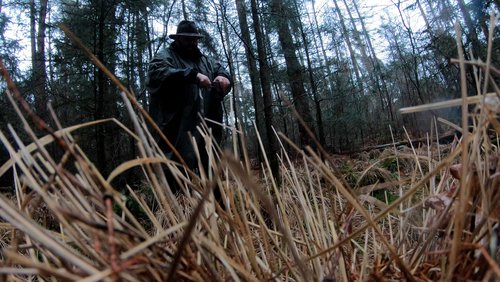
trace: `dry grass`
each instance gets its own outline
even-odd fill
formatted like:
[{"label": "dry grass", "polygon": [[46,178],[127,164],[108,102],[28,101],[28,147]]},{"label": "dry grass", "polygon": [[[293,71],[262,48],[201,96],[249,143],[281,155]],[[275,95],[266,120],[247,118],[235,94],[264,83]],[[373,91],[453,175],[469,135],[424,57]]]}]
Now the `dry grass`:
[{"label": "dry grass", "polygon": [[[281,154],[280,178],[276,180],[271,176],[268,164],[264,162],[259,175],[254,172],[236,148],[243,138],[234,139],[233,151],[220,151],[202,127],[211,158],[211,170],[206,173],[183,173],[180,166],[169,161],[154,143],[144,120],[145,116],[125,89],[121,95],[133,122],[133,128],[127,128],[116,120],[108,120],[53,130],[47,127],[27,108],[18,108],[19,96],[11,83],[9,94],[12,104],[32,141],[29,145],[22,142],[13,128],[9,133],[19,151],[7,139],[4,132],[0,132],[0,139],[11,153],[11,161],[0,168],[0,174],[15,163],[16,173],[15,196],[0,196],[0,242],[1,246],[0,281],[19,281],[31,279],[58,281],[267,281],[439,280],[500,280],[498,236],[500,207],[498,148],[499,91],[488,100],[480,99],[473,112],[468,113],[474,122],[467,133],[445,148],[430,138],[426,146],[391,148],[379,154],[363,153],[359,159],[339,161],[333,157],[321,158],[312,150],[298,151],[300,158],[291,160],[286,151]],[[122,164],[109,175],[101,175],[72,137],[74,130],[102,122],[115,122],[136,142],[138,156]],[[132,168],[141,168],[144,187],[113,187],[112,179]],[[167,167],[175,174],[185,191],[183,195],[172,195],[162,170]],[[44,147],[54,141],[66,152],[62,158],[54,159]],[[483,63],[467,62],[486,77],[499,72]],[[30,125],[32,121],[50,134],[37,139]],[[216,186],[221,188],[223,202],[214,204],[212,191]],[[141,209],[140,215],[129,210],[126,201],[131,201]],[[126,191],[131,195],[125,199],[120,191]]]}]

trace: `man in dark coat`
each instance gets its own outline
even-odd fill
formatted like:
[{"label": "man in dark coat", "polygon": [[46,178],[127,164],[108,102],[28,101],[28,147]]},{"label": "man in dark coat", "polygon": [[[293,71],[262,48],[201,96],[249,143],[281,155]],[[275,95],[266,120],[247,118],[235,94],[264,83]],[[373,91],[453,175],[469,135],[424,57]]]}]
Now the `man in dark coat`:
[{"label": "man in dark coat", "polygon": [[[217,62],[201,53],[198,47],[198,40],[203,37],[199,32],[194,22],[184,20],[179,23],[176,33],[169,36],[173,41],[165,50],[161,52],[150,62],[146,84],[148,90],[151,95],[150,114],[165,135],[178,151],[187,165],[191,169],[196,168],[198,163],[189,133],[195,138],[199,148],[204,148],[204,143],[196,127],[202,122],[199,118],[199,114],[206,118],[222,123],[222,99],[230,90],[232,84],[230,74]],[[206,122],[212,129],[215,139],[220,142],[223,128],[212,123]],[[159,145],[169,158],[175,159],[166,143],[160,140]],[[207,160],[202,160],[205,167]]]}]

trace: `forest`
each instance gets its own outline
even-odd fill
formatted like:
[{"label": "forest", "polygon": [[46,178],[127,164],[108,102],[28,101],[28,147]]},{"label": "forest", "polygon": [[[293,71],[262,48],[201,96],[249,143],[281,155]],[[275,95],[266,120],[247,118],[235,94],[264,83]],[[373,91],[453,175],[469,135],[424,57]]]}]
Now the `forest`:
[{"label": "forest", "polygon": [[[498,112],[479,105],[481,95],[499,99],[500,31],[498,27],[499,0],[349,0],[162,0],[0,0],[0,150],[0,176],[14,169],[14,191],[0,197],[0,235],[1,251],[0,277],[16,282],[33,276],[58,280],[113,281],[344,281],[398,279],[413,281],[464,278],[500,280],[499,251],[484,240],[498,236],[499,197]],[[221,62],[234,78],[233,90],[224,98],[224,137],[221,146],[210,144],[212,175],[183,173],[166,159],[151,142],[147,114],[151,97],[145,85],[149,61],[172,41],[168,37],[183,18],[196,22],[204,36],[199,43],[202,51]],[[158,164],[168,166],[185,189],[182,196],[171,194]],[[215,186],[220,187],[225,200],[219,205],[206,205]],[[444,252],[450,255],[446,263],[438,256]]]},{"label": "forest", "polygon": [[[457,57],[455,22],[463,31],[463,47],[468,58],[485,60],[491,11],[498,11],[499,1],[388,1],[384,4],[358,1],[288,1],[277,0],[272,2],[241,1],[1,1],[0,52],[7,69],[28,101],[42,118],[50,121],[48,103],[65,126],[107,118],[125,119],[117,88],[110,81],[60,29],[63,24],[132,92],[144,108],[148,108],[148,95],[144,85],[148,63],[159,50],[169,44],[168,34],[173,33],[178,22],[184,18],[195,21],[206,36],[200,45],[205,52],[218,59],[230,70],[235,82],[234,90],[225,100],[225,123],[230,127],[239,126],[247,135],[250,154],[258,159],[257,129],[264,143],[267,155],[273,155],[278,149],[273,131],[281,132],[297,144],[308,145],[310,138],[289,108],[293,106],[322,146],[332,153],[348,153],[369,146],[391,142],[391,129],[396,139],[404,138],[404,127],[416,138],[430,132],[433,118],[441,117],[452,122],[459,120],[459,107],[414,114],[402,115],[397,111],[401,108],[460,97],[459,67],[450,60]],[[134,146],[117,135],[118,129],[113,126],[101,125],[79,135],[81,142],[95,153],[93,159],[100,169],[108,171],[134,152]],[[0,123],[2,129],[15,119],[3,94],[0,99],[2,109]],[[493,62],[498,62],[498,44],[494,44]],[[475,89],[473,76],[470,72],[467,82]],[[0,89],[5,90],[6,83],[0,80]],[[494,42],[498,42],[498,30],[495,30]],[[451,129],[443,125],[441,134]],[[231,131],[227,130],[226,140],[230,140]]]}]

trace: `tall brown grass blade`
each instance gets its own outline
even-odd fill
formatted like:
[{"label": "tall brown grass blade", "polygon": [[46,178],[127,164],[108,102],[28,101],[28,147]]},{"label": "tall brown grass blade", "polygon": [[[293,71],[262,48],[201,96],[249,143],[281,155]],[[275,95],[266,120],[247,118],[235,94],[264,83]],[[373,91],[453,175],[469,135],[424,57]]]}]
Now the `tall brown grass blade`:
[{"label": "tall brown grass blade", "polygon": [[480,104],[486,97],[495,97],[498,95],[495,93],[487,93],[483,95],[469,96],[464,99],[463,98],[455,99],[444,101],[415,106],[402,108],[398,111],[402,114],[407,114],[434,110],[452,107],[464,105],[476,104]]},{"label": "tall brown grass blade", "polygon": [[[25,267],[31,267],[30,272],[37,271],[34,273],[18,273],[21,274],[32,274],[34,275],[41,274],[45,276],[51,276],[60,279],[68,280],[72,281],[79,280],[81,277],[75,275],[69,272],[65,269],[55,269],[48,265],[43,263],[39,263],[33,260],[27,258],[9,249],[6,249],[1,252],[10,260],[16,262],[16,263]],[[9,272],[6,268],[4,273],[16,273],[16,271]],[[16,270],[21,270],[20,268]]]},{"label": "tall brown grass blade", "polygon": [[[312,163],[317,165],[317,169],[322,172],[325,177],[337,188],[351,205],[367,220],[368,224],[372,226],[381,237],[381,239],[391,253],[392,257],[398,264],[402,269],[407,279],[413,282],[413,277],[411,277],[410,272],[406,265],[400,258],[393,246],[387,241],[373,219],[365,210],[360,203],[352,193],[351,190],[346,189],[338,179],[331,173],[330,169],[326,167],[322,164],[321,160],[318,155],[309,148],[309,153],[315,161]],[[290,142],[291,147],[295,145]],[[317,256],[314,256],[310,258],[311,260]]]},{"label": "tall brown grass blade", "polygon": [[167,163],[172,162],[167,159],[163,158],[148,158],[144,159],[136,159],[125,162],[121,164],[112,171],[108,176],[106,180],[108,182],[110,182],[118,176],[128,170],[138,166],[150,164],[154,164]]},{"label": "tall brown grass blade", "polygon": [[178,224],[160,232],[137,245],[131,249],[124,252],[120,255],[120,259],[122,260],[126,260],[142,252],[147,248],[155,244],[171,234],[174,234],[175,232],[180,230],[187,226],[187,225],[186,221],[182,223]]},{"label": "tall brown grass blade", "polygon": [[203,209],[205,203],[212,189],[206,189],[203,195],[191,217],[187,226],[183,234],[176,252],[174,255],[173,260],[168,273],[166,281],[169,281],[173,278],[177,267],[181,261],[181,257],[186,246],[187,245],[193,231],[196,223]]},{"label": "tall brown grass blade", "polygon": [[4,197],[0,195],[0,209],[2,212],[2,216],[17,228],[27,234],[41,244],[49,249],[62,258],[78,267],[87,274],[93,274],[99,271],[82,257],[78,256],[74,253],[70,251],[62,244],[56,241],[45,233],[32,221],[26,218],[22,215],[13,207],[10,204]]},{"label": "tall brown grass blade", "polygon": [[[269,214],[274,223],[278,228],[285,236],[285,241],[290,249],[294,258],[295,262],[298,266],[301,272],[303,279],[310,277],[308,273],[309,272],[307,268],[299,254],[295,246],[292,242],[292,237],[288,229],[281,220],[279,216],[273,206],[272,201],[268,195],[261,193],[257,190],[251,191],[259,198],[260,198],[266,210]],[[233,159],[229,156],[225,156],[224,160],[229,167],[233,168],[233,172],[238,176],[238,178],[247,183],[246,186],[253,188],[257,187],[244,171],[240,169],[237,161]]]},{"label": "tall brown grass blade", "polygon": [[[105,119],[87,122],[85,123],[72,126],[62,129],[55,131],[56,136],[62,136],[70,133],[76,130],[97,125],[103,123],[111,122],[115,122],[116,124],[121,125],[117,120],[113,118],[108,118],[110,119]],[[47,135],[38,139],[38,144],[45,146],[55,141],[52,135]],[[0,176],[2,175],[13,166],[14,162],[11,158],[0,167]],[[36,143],[32,143],[26,146],[26,151],[30,153],[34,151],[38,148]]]},{"label": "tall brown grass blade", "polygon": [[[428,173],[421,179],[412,185],[412,187],[400,198],[391,203],[385,210],[380,212],[373,217],[373,221],[377,221],[384,217],[393,210],[399,206],[402,202],[407,200],[419,189],[433,176],[438,173],[439,170],[449,166],[456,157],[460,152],[460,150],[456,150],[440,163],[438,165],[435,170]],[[310,259],[320,256],[330,252],[349,241],[353,239],[368,228],[371,224],[365,223],[352,232],[346,237],[337,242],[331,246],[314,255],[309,258]]]},{"label": "tall brown grass blade", "polygon": [[[465,63],[464,65],[465,60],[463,50],[463,46],[461,42],[462,35],[460,26],[457,22],[455,25],[455,29],[457,36],[457,46],[459,59],[462,103],[461,120],[462,118],[462,132],[465,138],[463,138],[461,146],[462,146],[462,153],[461,162],[463,166],[461,175],[466,176],[469,165],[468,159],[469,143],[470,138],[468,138],[469,133],[468,126],[468,110],[466,106],[467,96],[467,89]],[[453,217],[454,224],[453,239],[451,243],[451,250],[449,262],[450,266],[447,273],[447,280],[452,278],[458,255],[462,234],[464,223],[467,204],[469,197],[469,192],[467,188],[467,181],[460,181],[459,206],[454,218]]]}]

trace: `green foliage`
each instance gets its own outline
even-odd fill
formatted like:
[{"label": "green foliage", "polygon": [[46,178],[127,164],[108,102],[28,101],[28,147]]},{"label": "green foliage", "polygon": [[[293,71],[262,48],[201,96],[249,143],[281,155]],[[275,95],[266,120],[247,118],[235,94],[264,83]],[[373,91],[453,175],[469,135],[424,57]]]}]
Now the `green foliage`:
[{"label": "green foliage", "polygon": [[383,189],[379,190],[378,190],[371,193],[371,197],[372,196],[378,200],[379,200],[387,204],[388,205],[392,204],[393,202],[399,198],[398,196],[387,190]]},{"label": "green foliage", "polygon": [[357,184],[359,177],[359,172],[356,172],[352,164],[347,162],[345,163],[343,163],[340,169],[345,181],[351,186],[349,187],[353,187]]},{"label": "green foliage", "polygon": [[[125,204],[126,209],[130,212],[133,217],[144,226],[146,230],[152,229],[152,224],[147,214],[139,202],[138,202],[130,195],[127,193],[122,195],[122,199]],[[113,213],[120,217],[125,213],[119,204],[113,201],[112,207]],[[147,198],[147,195],[142,195],[143,198]],[[145,194],[151,194],[151,191],[149,191]],[[148,197],[152,197],[151,195]],[[129,217],[124,217],[127,218]]]},{"label": "green foliage", "polygon": [[392,173],[397,173],[398,171],[398,161],[396,157],[387,157],[382,161],[381,166],[386,169]]}]

